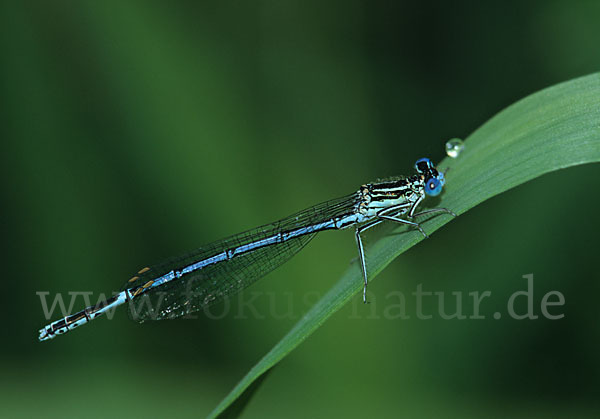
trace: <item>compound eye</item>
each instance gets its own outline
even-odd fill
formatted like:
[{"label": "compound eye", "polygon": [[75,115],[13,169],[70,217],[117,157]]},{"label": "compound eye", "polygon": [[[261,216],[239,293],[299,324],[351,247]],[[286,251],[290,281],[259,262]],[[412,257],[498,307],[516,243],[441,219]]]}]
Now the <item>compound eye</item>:
[{"label": "compound eye", "polygon": [[420,173],[423,173],[433,168],[433,164],[429,158],[421,158],[415,162],[415,170]]},{"label": "compound eye", "polygon": [[432,177],[432,178],[427,179],[425,186],[425,191],[427,195],[432,196],[436,196],[440,194],[442,190],[443,184],[438,178],[436,178]]}]

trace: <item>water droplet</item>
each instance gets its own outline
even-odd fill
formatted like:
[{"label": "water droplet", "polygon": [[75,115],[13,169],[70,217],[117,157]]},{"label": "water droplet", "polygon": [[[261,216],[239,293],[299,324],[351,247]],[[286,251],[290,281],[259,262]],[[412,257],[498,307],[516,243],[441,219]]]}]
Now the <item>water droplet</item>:
[{"label": "water droplet", "polygon": [[459,155],[464,149],[464,143],[461,139],[457,138],[451,138],[445,145],[446,154],[450,157],[453,158],[457,158]]}]

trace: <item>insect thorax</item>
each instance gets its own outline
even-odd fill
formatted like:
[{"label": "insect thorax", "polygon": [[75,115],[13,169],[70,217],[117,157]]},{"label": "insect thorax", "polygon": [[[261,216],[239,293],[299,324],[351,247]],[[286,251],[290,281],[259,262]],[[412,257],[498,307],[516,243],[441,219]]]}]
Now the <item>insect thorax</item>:
[{"label": "insect thorax", "polygon": [[[425,196],[424,185],[424,179],[420,176],[416,175],[408,178],[403,178],[372,183],[364,185],[359,189],[359,202],[357,206],[357,212],[368,219],[375,216],[383,210],[394,207],[399,207],[399,213],[407,212],[412,206]],[[407,209],[405,211],[401,210],[403,206]]]}]

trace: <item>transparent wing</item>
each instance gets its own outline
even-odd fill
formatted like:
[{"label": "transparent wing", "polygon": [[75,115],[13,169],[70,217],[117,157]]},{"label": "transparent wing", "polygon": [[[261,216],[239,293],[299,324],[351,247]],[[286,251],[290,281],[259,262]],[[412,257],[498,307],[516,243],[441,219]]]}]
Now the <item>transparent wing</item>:
[{"label": "transparent wing", "polygon": [[[179,317],[199,310],[238,292],[247,287],[288,260],[311,240],[317,232],[314,232],[246,252],[234,257],[204,267],[145,292],[132,300],[129,304],[129,314],[135,321],[157,320]],[[140,286],[173,270],[178,270],[221,253],[274,235],[326,221],[353,212],[358,195],[353,194],[348,196],[326,202],[299,212],[277,222],[256,228],[213,243],[183,256],[169,260],[144,270],[126,284],[122,289],[130,289]]]}]

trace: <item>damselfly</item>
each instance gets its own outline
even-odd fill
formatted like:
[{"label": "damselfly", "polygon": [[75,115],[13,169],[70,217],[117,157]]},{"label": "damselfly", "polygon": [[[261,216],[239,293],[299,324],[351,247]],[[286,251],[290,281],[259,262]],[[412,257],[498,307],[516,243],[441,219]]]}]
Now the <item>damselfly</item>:
[{"label": "damselfly", "polygon": [[274,223],[241,233],[213,243],[190,253],[141,270],[124,285],[121,292],[106,300],[50,324],[39,331],[39,341],[51,339],[88,322],[120,305],[129,303],[130,316],[139,322],[179,317],[199,310],[217,302],[245,288],[292,257],[318,232],[326,230],[340,230],[354,227],[360,266],[364,282],[363,297],[365,303],[368,279],[364,248],[361,234],[370,228],[386,221],[401,223],[414,227],[427,237],[420,224],[412,220],[420,215],[443,212],[456,216],[452,211],[444,208],[431,209],[416,214],[416,209],[426,196],[436,196],[441,192],[445,182],[444,174],[436,169],[429,159],[423,158],[415,163],[416,174],[406,178],[400,177],[363,185],[353,194],[313,206]]}]

